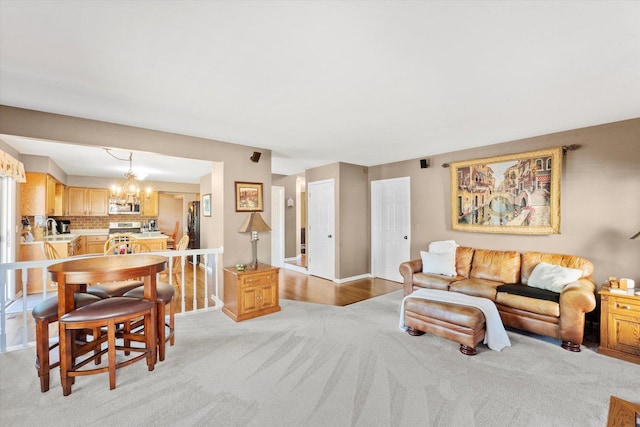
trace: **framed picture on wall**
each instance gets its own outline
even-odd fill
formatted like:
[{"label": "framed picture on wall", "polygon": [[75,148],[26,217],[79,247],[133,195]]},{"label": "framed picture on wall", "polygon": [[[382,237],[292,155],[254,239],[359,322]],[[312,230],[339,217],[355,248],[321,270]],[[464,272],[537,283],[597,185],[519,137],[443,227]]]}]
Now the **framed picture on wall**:
[{"label": "framed picture on wall", "polygon": [[450,163],[451,191],[451,216],[452,230],[476,232],[518,234],[556,234],[560,232],[560,187],[562,147],[557,147],[543,150]]},{"label": "framed picture on wall", "polygon": [[202,196],[202,206],[203,216],[210,217],[211,215],[211,194],[206,194]]},{"label": "framed picture on wall", "polygon": [[237,182],[236,180],[235,185],[236,212],[250,212],[263,211],[263,183]]}]

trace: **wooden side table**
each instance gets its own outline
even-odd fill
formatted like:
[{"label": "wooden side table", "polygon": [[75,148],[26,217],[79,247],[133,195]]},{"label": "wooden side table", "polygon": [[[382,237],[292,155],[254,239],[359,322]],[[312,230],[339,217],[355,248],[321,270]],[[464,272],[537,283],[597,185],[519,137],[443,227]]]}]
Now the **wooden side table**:
[{"label": "wooden side table", "polygon": [[234,267],[224,267],[224,305],[222,311],[237,322],[280,311],[279,300],[279,268],[260,263],[256,268],[247,267],[246,271],[239,271]]},{"label": "wooden side table", "polygon": [[610,292],[609,287],[603,287],[599,293],[601,298],[600,345],[597,349],[599,353],[636,363],[640,363],[640,296]]}]

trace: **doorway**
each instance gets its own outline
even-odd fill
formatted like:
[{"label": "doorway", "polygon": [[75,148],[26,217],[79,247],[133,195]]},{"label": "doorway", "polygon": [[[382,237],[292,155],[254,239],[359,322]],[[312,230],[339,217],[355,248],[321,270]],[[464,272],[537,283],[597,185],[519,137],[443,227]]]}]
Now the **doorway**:
[{"label": "doorway", "polygon": [[309,274],[331,280],[335,280],[335,218],[334,179],[312,182],[307,184],[308,212],[308,229],[306,234],[307,244],[307,263]]},{"label": "doorway", "polygon": [[403,280],[398,268],[401,263],[410,260],[410,177],[372,181],[371,186],[371,244],[372,276],[399,282]]}]

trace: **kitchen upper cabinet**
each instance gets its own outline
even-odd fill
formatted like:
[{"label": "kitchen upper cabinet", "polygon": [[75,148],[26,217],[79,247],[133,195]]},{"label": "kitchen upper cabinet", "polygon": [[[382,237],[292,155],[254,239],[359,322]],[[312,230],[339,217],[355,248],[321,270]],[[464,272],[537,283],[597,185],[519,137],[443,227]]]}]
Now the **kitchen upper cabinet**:
[{"label": "kitchen upper cabinet", "polygon": [[144,216],[158,216],[159,212],[159,207],[158,191],[153,191],[147,196],[146,192],[142,198],[141,214]]},{"label": "kitchen upper cabinet", "polygon": [[67,215],[72,216],[108,216],[108,204],[109,190],[103,189],[76,187],[68,187],[68,211]]},{"label": "kitchen upper cabinet", "polygon": [[62,216],[67,215],[67,209],[68,205],[67,200],[67,189],[65,185],[56,182],[55,189],[55,199],[54,216]]},{"label": "kitchen upper cabinet", "polygon": [[56,185],[62,185],[51,176],[44,173],[26,172],[26,183],[21,184],[21,216],[31,216],[40,215],[49,216],[56,215]]}]

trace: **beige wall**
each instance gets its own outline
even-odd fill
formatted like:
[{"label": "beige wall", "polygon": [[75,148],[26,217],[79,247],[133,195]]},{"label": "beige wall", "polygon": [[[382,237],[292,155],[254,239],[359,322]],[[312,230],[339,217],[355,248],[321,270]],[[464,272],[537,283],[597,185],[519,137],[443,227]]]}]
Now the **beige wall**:
[{"label": "beige wall", "polygon": [[[262,182],[264,186],[264,220],[270,222],[271,152],[265,149],[232,144],[206,139],[67,116],[5,106],[0,106],[0,133],[82,145],[105,147],[144,151],[166,155],[224,163],[224,166],[212,173],[212,186],[219,194],[212,195],[212,200],[222,200],[222,204],[217,206],[218,231],[207,237],[217,247],[224,246],[224,265],[232,265],[239,262],[248,262],[251,257],[251,249],[246,236],[236,232],[221,233],[221,228],[228,230],[238,230],[246,214],[235,212],[234,197],[234,181]],[[266,233],[262,233],[259,246],[259,259],[264,262],[270,262],[270,236]],[[252,162],[249,158],[254,151],[260,151],[262,155],[259,163]]]},{"label": "beige wall", "polygon": [[[310,183],[328,179],[334,179],[335,201],[335,275],[336,279],[345,279],[368,274],[370,270],[369,263],[370,254],[369,201],[369,188],[367,171],[366,167],[344,163],[336,163],[321,167],[306,170],[306,178],[307,188]],[[308,255],[313,257],[312,248]]]},{"label": "beige wall", "polygon": [[370,270],[370,190],[368,178],[368,168],[362,166],[344,163],[340,163],[340,181],[337,210],[340,218],[340,225],[338,230],[339,242],[338,240],[339,254],[337,268],[339,279],[348,278],[368,274]]},{"label": "beige wall", "polygon": [[[578,255],[590,259],[595,264],[595,279],[599,285],[610,276],[633,278],[640,282],[640,242],[628,238],[640,230],[640,119],[625,121],[525,139],[429,157],[431,168],[420,169],[419,158],[369,168],[369,178],[375,180],[411,176],[411,258],[416,259],[432,240],[454,239],[461,245],[487,249],[550,252]],[[579,143],[580,148],[564,156],[561,185],[561,234],[540,236],[459,232],[450,230],[450,202],[449,169],[440,166],[444,163],[522,152]]]}]

